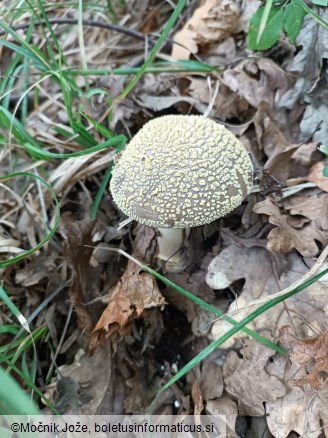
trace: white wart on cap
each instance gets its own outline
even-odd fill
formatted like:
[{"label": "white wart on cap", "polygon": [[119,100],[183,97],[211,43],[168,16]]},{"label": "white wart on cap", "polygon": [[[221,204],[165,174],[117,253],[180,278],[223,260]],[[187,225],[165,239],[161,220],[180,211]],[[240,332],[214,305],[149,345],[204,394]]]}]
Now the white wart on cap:
[{"label": "white wart on cap", "polygon": [[250,191],[253,181],[253,166],[246,150],[237,138],[223,126],[203,116],[168,115],[154,119],[145,124],[129,143],[113,169],[110,187],[115,203],[127,216],[146,225],[163,228],[187,228],[209,223],[220,217],[224,216],[236,208]]}]

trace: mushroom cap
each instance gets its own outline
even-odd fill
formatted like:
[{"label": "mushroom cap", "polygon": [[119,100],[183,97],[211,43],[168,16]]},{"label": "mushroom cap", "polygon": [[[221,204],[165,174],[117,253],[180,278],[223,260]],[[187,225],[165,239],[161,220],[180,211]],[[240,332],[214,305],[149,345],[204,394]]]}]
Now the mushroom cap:
[{"label": "mushroom cap", "polygon": [[226,215],[239,205],[249,192],[253,182],[253,166],[247,151],[236,137],[223,126],[203,116],[169,115],[156,118],[146,123],[127,145],[114,167],[110,187],[115,203],[126,215],[146,225],[164,228],[186,228],[206,224]]}]

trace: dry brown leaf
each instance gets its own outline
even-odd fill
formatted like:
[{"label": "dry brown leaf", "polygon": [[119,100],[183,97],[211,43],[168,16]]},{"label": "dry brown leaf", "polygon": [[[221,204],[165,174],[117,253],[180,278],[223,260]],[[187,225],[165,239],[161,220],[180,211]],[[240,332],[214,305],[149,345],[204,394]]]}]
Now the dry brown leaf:
[{"label": "dry brown leaf", "polygon": [[268,171],[269,175],[273,177],[278,180],[281,184],[285,185],[289,174],[290,168],[290,162],[293,154],[298,146],[291,145],[286,147],[284,151],[271,156],[265,164],[264,169]]},{"label": "dry brown leaf", "polygon": [[155,262],[158,249],[157,248],[157,239],[156,230],[152,227],[146,226],[142,224],[138,223],[136,227],[133,230],[133,234],[135,237],[133,243],[133,251],[137,254],[138,258],[153,266]]},{"label": "dry brown leaf", "polygon": [[327,177],[323,175],[323,170],[325,166],[324,162],[318,162],[312,165],[310,172],[307,177],[308,182],[313,182],[318,185],[318,187],[322,190],[326,192],[328,192],[328,179]]},{"label": "dry brown leaf", "polygon": [[259,214],[265,214],[269,216],[269,223],[278,226],[268,233],[268,243],[267,247],[270,251],[274,251],[280,253],[288,253],[295,249],[305,257],[311,257],[317,255],[319,249],[316,241],[320,242],[325,246],[327,243],[327,239],[325,235],[322,231],[317,229],[313,223],[308,224],[300,229],[294,229],[288,221],[288,216],[280,211],[279,207],[273,203],[271,199],[267,198],[264,201],[260,202],[254,206],[253,211]]},{"label": "dry brown leaf", "polygon": [[222,371],[220,367],[216,363],[211,361],[205,360],[201,365],[201,371],[200,375],[197,380],[199,380],[200,384],[201,393],[203,398],[205,402],[212,399],[216,399],[221,397],[223,390],[223,384]]},{"label": "dry brown leaf", "polygon": [[315,360],[315,366],[318,371],[323,371],[328,373],[328,331],[327,331],[316,337],[305,339],[299,339],[294,335],[292,326],[285,326],[281,328],[280,338],[283,343],[287,345],[287,348],[291,350],[290,356],[291,360],[300,364],[305,364],[309,362],[313,359]]},{"label": "dry brown leaf", "polygon": [[[212,115],[221,119],[222,121],[232,117],[236,117],[242,120],[246,118],[247,111],[249,108],[248,102],[241,96],[231,91],[231,89],[223,84],[220,84],[219,92],[215,100],[211,114]],[[206,79],[200,78],[191,78],[188,89],[188,94],[197,102],[201,102],[207,107],[210,103],[213,97],[213,90],[212,92]]]},{"label": "dry brown leaf", "polygon": [[[283,205],[284,209],[288,211],[290,215],[303,216],[309,219],[314,222],[319,229],[324,231],[328,230],[328,194],[321,192],[317,190],[313,191],[312,190],[305,193],[300,193],[288,198],[283,201]],[[293,216],[289,217],[292,218]]]},{"label": "dry brown leaf", "polygon": [[322,155],[318,150],[318,143],[316,142],[312,142],[308,143],[305,143],[300,145],[294,153],[292,158],[297,162],[298,162],[303,166],[307,166],[312,165],[316,158],[321,159],[319,158],[323,156]]},{"label": "dry brown leaf", "polygon": [[302,437],[312,438],[316,438],[324,432],[328,433],[327,421],[328,415],[327,400],[328,398],[327,389],[315,393],[312,388],[308,387],[303,390],[301,388],[293,387],[284,396],[266,404],[266,408],[268,427],[275,438],[286,438],[293,431],[297,433]]},{"label": "dry brown leaf", "polygon": [[90,347],[92,351],[99,345],[109,339],[115,344],[119,338],[127,334],[130,328],[130,321],[140,316],[145,310],[153,307],[157,307],[161,308],[165,305],[165,301],[159,290],[154,277],[144,271],[133,262],[129,261],[126,270],[117,285],[114,291],[111,295],[110,300],[106,308],[103,312],[98,322],[91,335],[90,342]]},{"label": "dry brown leaf", "polygon": [[19,270],[16,274],[15,279],[17,283],[22,285],[26,287],[38,284],[42,279],[48,278],[54,280],[56,279],[59,280],[57,272],[57,269],[54,258],[55,258],[55,254],[47,256],[38,257],[29,263],[23,268]]},{"label": "dry brown leaf", "polygon": [[231,0],[207,0],[203,5],[196,9],[193,15],[184,26],[182,30],[176,33],[174,37],[174,43],[171,55],[174,59],[183,60],[188,60],[191,54],[196,54],[198,51],[198,45],[202,46],[215,43],[226,38],[232,34],[237,30],[239,23],[239,9],[235,2]]},{"label": "dry brown leaf", "polygon": [[282,396],[287,392],[285,386],[277,377],[269,375],[265,369],[268,360],[274,353],[272,350],[254,341],[250,341],[246,347],[241,350],[242,358],[239,358],[236,352],[230,352],[225,362],[223,369],[224,382],[226,391],[238,400],[239,412],[243,415],[264,415],[265,411],[263,403],[267,401],[273,401]]},{"label": "dry brown leaf", "polygon": [[[80,405],[81,414],[90,415],[96,414],[99,407],[110,383],[113,370],[111,364],[111,346],[108,344],[105,348],[99,349],[91,356],[85,353],[81,349],[78,354],[77,354],[73,363],[69,365],[62,365],[59,369],[61,377],[70,377],[80,385],[81,401],[85,401]],[[58,379],[47,387],[47,395],[52,400],[54,399],[55,391],[55,387]]]},{"label": "dry brown leaf", "polygon": [[210,46],[206,46],[206,61],[208,65],[225,66],[230,65],[237,62],[240,62],[240,54],[237,48],[238,41],[231,36],[222,41],[217,43]]},{"label": "dry brown leaf", "polygon": [[202,413],[203,407],[203,400],[202,393],[200,387],[199,382],[195,380],[192,385],[191,391],[191,395],[193,402],[194,406],[193,413],[195,415],[199,415]]},{"label": "dry brown leaf", "polygon": [[179,96],[171,96],[151,95],[145,93],[138,95],[138,99],[142,106],[157,112],[171,107],[179,103],[184,102],[189,104],[196,108],[200,113],[205,113],[206,107],[202,103],[192,97],[177,95]]},{"label": "dry brown leaf", "polygon": [[259,106],[254,118],[254,125],[258,144],[260,145],[260,150],[251,149],[259,162],[263,161],[263,151],[267,158],[264,168],[268,171],[271,176],[279,180],[283,184],[285,184],[290,172],[290,168],[293,155],[297,149],[297,146],[293,145],[288,141],[275,120],[275,116],[271,108],[266,102],[262,102]]},{"label": "dry brown leaf", "polygon": [[233,91],[246,99],[249,104],[257,109],[262,102],[267,102],[271,107],[273,104],[276,90],[278,89],[283,93],[288,87],[287,77],[283,70],[270,59],[262,58],[257,60],[247,60],[239,64],[236,68],[225,70],[223,74],[223,83]]},{"label": "dry brown leaf", "polygon": [[235,432],[236,426],[236,421],[238,414],[238,409],[236,403],[232,400],[226,396],[224,396],[218,399],[210,400],[206,403],[206,413],[212,415],[222,415],[226,425],[226,438],[235,438],[239,435]]},{"label": "dry brown leaf", "polygon": [[[319,390],[314,390],[308,385],[302,388],[293,385],[301,386],[302,380],[304,383],[312,377],[307,373],[306,367],[292,361],[287,356],[275,355],[273,360],[267,367],[269,374],[274,375],[284,381],[288,391],[284,396],[272,402],[266,402],[266,410],[268,426],[272,434],[277,438],[286,438],[293,431],[300,434],[303,437],[317,438],[323,430],[328,431],[325,422],[328,413],[327,402],[327,398],[328,394],[326,385],[322,386]],[[321,429],[319,426],[323,424],[326,428]],[[296,382],[297,377],[298,383]]]},{"label": "dry brown leaf", "polygon": [[319,373],[315,370],[297,379],[290,379],[288,383],[292,386],[296,386],[303,387],[306,385],[310,385],[313,389],[318,390],[321,388],[324,383],[324,378],[318,374]]},{"label": "dry brown leaf", "polygon": [[73,279],[71,287],[71,297],[78,317],[80,328],[90,330],[96,321],[96,314],[95,309],[90,306],[87,307],[85,304],[90,302],[98,296],[101,280],[101,267],[92,267],[90,263],[93,249],[84,245],[92,245],[92,236],[96,222],[87,219],[85,220],[70,222],[64,220],[60,230],[62,234],[66,239],[65,248],[65,254],[68,260],[70,266],[73,272]]},{"label": "dry brown leaf", "polygon": [[[129,414],[131,413],[140,415],[145,413],[161,388],[167,379],[167,375],[165,378],[158,376],[152,362],[144,358],[140,357],[138,360],[138,365],[135,369],[135,374],[133,377],[126,380],[126,384],[128,388],[131,388],[129,394],[124,397],[124,409],[125,413]],[[169,388],[158,402],[156,408],[161,411],[166,403],[172,404],[174,397],[174,386]]]},{"label": "dry brown leaf", "polygon": [[[279,259],[273,259],[266,249],[258,247],[247,248],[231,245],[226,248],[209,264],[206,282],[214,289],[225,289],[238,280],[244,279],[245,283],[239,297],[230,305],[229,310],[235,320],[239,321],[250,313],[250,308],[242,309],[259,298],[263,299],[291,285],[308,271],[308,267],[304,264],[303,259],[295,252],[284,257],[283,262],[279,264]],[[326,304],[328,288],[324,282],[319,281],[282,303],[280,303],[258,317],[247,326],[257,331],[268,329],[273,336],[278,336],[280,327],[292,324],[302,336],[308,335],[307,330],[315,318],[316,323],[323,327],[327,321],[323,309]],[[211,331],[213,339],[217,339],[232,326],[223,320],[216,320],[213,325]],[[244,332],[240,332],[230,339],[223,345],[227,347],[232,346],[237,338],[245,337]],[[309,324],[304,324],[305,320]]]}]

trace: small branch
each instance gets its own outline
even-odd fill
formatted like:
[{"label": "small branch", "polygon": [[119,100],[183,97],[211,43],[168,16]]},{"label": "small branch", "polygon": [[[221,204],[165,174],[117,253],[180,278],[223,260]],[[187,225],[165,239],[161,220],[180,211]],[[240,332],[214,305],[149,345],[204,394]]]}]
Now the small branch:
[{"label": "small branch", "polygon": [[[134,30],[121,26],[108,23],[100,22],[95,20],[83,19],[82,22],[83,26],[97,27],[125,34],[134,38],[141,40],[145,42],[147,38],[151,40],[155,38],[153,37]],[[78,19],[60,18],[49,18],[48,20],[50,24],[65,24],[78,25]],[[18,25],[11,27],[14,31],[26,29],[30,26],[30,22],[25,22]],[[34,26],[44,26],[46,25],[45,21],[34,22]],[[4,30],[0,30],[0,37],[8,33]],[[150,42],[154,45],[156,43],[153,41]]]}]

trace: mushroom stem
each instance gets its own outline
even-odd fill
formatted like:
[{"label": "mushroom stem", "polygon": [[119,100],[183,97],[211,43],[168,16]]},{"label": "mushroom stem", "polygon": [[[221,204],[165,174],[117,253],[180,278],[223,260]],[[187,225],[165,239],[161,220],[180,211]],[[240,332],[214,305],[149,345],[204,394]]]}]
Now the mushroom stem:
[{"label": "mushroom stem", "polygon": [[190,229],[174,228],[158,228],[159,234],[157,239],[158,247],[158,254],[157,258],[160,266],[164,268],[168,272],[181,272],[187,265],[187,261],[185,255],[185,241],[189,235]]}]

